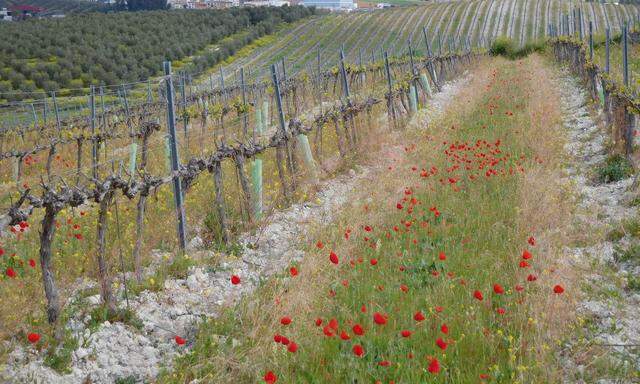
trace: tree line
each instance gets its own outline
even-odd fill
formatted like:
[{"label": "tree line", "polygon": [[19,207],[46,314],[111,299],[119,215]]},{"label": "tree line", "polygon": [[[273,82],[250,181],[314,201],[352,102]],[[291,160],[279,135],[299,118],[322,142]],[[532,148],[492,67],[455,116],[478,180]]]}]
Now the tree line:
[{"label": "tree line", "polygon": [[[43,19],[14,23],[0,23],[0,84],[0,99],[15,100],[35,97],[29,93],[45,91],[49,93],[63,89],[85,88],[91,85],[111,85],[142,80],[161,73],[162,60],[179,60],[189,56],[194,56],[189,66],[189,71],[200,71],[219,62],[256,38],[274,31],[280,23],[294,21],[315,14],[315,9],[300,6],[282,7],[235,8],[222,10],[165,10],[134,12],[96,13],[69,16],[62,19]],[[237,38],[227,39],[215,50],[202,50],[208,45],[217,43],[235,33]]]}]

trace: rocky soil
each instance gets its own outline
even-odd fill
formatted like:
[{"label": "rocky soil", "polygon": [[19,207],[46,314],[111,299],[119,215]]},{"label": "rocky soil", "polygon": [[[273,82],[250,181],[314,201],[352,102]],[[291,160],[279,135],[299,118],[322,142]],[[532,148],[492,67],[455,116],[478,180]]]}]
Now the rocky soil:
[{"label": "rocky soil", "polygon": [[640,372],[640,317],[637,312],[640,302],[640,286],[633,286],[632,279],[640,277],[640,248],[635,249],[640,243],[638,228],[634,226],[640,221],[637,208],[633,202],[638,194],[632,190],[633,177],[610,183],[597,182],[596,172],[604,163],[608,155],[607,149],[608,133],[604,126],[593,121],[595,114],[589,104],[589,97],[576,79],[566,74],[559,81],[564,126],[567,131],[568,139],[565,148],[570,156],[567,168],[567,181],[573,185],[577,195],[578,208],[575,218],[575,229],[590,236],[579,246],[565,247],[565,262],[583,278],[582,289],[584,294],[577,306],[579,325],[571,340],[565,345],[562,360],[565,383],[607,383],[638,382],[637,372]]}]

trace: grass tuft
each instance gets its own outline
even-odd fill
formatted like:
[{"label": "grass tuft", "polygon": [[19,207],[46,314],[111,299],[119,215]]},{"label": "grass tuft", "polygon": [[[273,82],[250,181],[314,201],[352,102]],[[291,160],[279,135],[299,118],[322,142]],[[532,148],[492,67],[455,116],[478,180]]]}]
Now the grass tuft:
[{"label": "grass tuft", "polygon": [[618,181],[627,178],[633,174],[633,169],[631,163],[622,155],[616,154],[608,157],[603,165],[597,169],[597,173],[598,181],[604,183],[609,183]]}]

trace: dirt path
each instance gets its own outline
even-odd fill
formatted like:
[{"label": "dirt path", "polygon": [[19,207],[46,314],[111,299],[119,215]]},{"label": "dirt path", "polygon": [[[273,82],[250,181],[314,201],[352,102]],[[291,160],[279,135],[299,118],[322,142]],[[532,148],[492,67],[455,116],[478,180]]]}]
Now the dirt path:
[{"label": "dirt path", "polygon": [[[244,234],[239,241],[243,245],[242,256],[228,258],[215,267],[199,266],[190,269],[185,279],[169,279],[165,281],[163,289],[157,292],[145,291],[130,300],[131,309],[142,322],[140,329],[118,323],[104,323],[92,331],[87,325],[91,320],[86,310],[78,312],[67,324],[80,344],[73,352],[73,362],[69,373],[61,375],[43,364],[43,356],[30,349],[16,348],[10,355],[6,370],[0,373],[0,379],[12,383],[81,383],[88,379],[92,383],[111,383],[121,378],[153,379],[164,367],[170,367],[174,358],[188,349],[201,321],[218,315],[221,309],[237,303],[243,296],[252,293],[263,279],[286,270],[291,263],[301,259],[305,253],[298,246],[312,228],[330,225],[342,206],[359,191],[376,182],[376,174],[385,170],[389,162],[403,153],[402,147],[390,147],[380,157],[387,160],[370,165],[354,168],[346,174],[322,183],[314,201],[296,204],[283,211],[272,214],[266,221],[266,225],[255,234]],[[423,112],[428,119],[437,117],[465,86],[468,78],[464,77],[444,85],[442,92],[436,94]],[[99,295],[79,299],[82,306],[95,307],[99,301]],[[213,256],[213,252],[197,251],[192,256],[205,261]],[[154,257],[157,264],[169,259],[172,255],[158,251]],[[176,346],[175,335],[186,339],[186,347]],[[242,284],[234,285],[230,283],[230,275],[240,276]],[[82,288],[90,288],[94,283],[89,283]]]}]

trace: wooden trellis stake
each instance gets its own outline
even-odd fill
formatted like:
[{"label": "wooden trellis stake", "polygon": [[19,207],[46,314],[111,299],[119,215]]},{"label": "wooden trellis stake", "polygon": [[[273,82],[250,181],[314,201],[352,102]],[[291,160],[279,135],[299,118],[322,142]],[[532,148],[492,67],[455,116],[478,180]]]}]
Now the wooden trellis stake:
[{"label": "wooden trellis stake", "polygon": [[396,118],[395,109],[393,103],[393,91],[391,74],[389,64],[388,56],[387,52],[384,52],[383,57],[384,57],[386,77],[387,77],[388,88],[387,103],[388,112],[391,122],[390,126],[395,127]]},{"label": "wooden trellis stake", "polygon": [[610,29],[608,26],[605,31],[605,71],[606,73],[610,73]]}]

